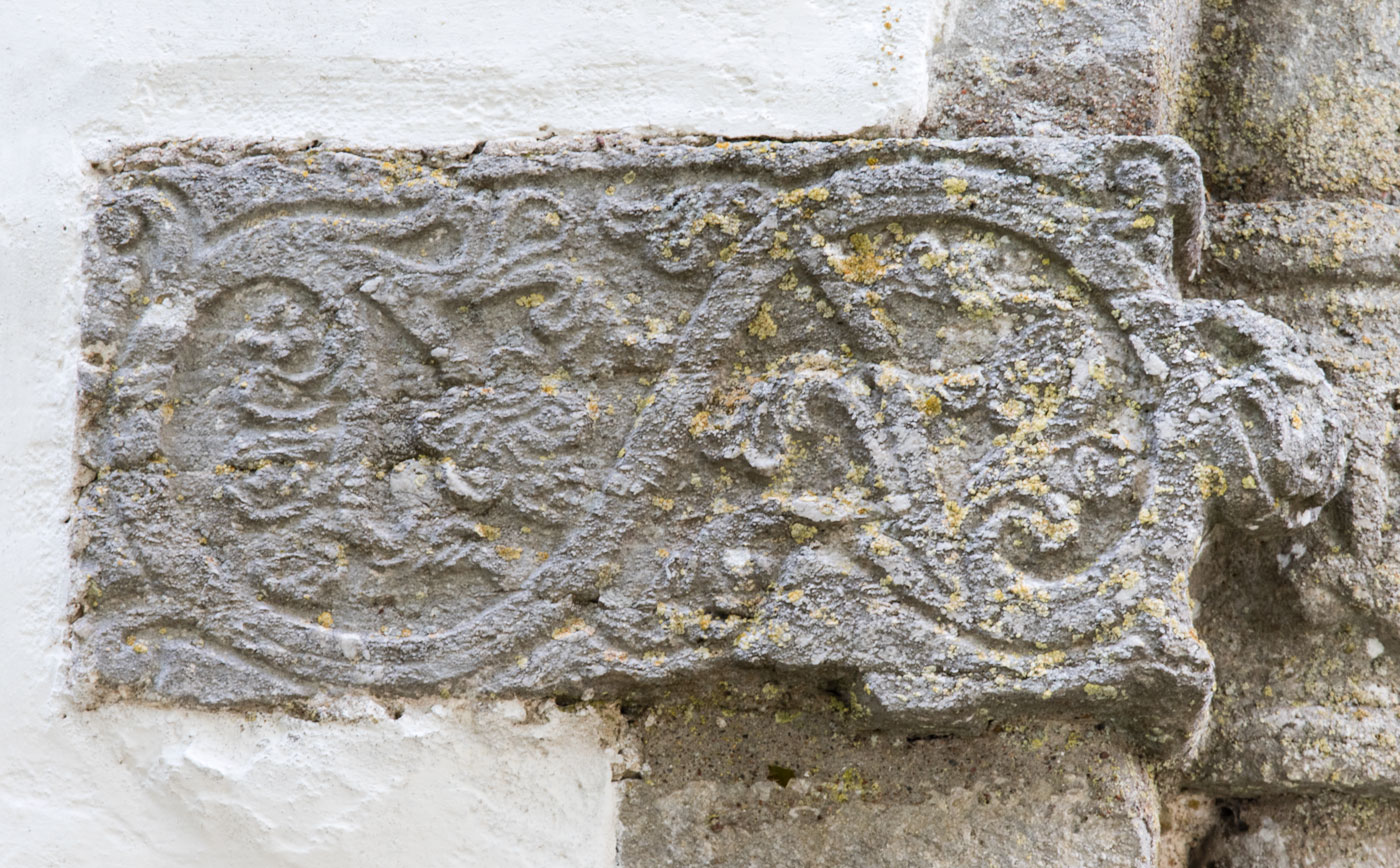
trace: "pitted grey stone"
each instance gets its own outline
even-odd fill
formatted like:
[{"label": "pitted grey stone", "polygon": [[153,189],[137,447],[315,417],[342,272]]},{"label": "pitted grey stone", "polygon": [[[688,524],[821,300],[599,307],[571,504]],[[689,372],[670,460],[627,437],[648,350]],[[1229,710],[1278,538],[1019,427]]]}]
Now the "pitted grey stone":
[{"label": "pitted grey stone", "polygon": [[1178,286],[1200,263],[1203,196],[1196,156],[1175,138],[1105,138],[680,144],[449,153],[364,153],[187,143],[131,152],[111,166],[96,207],[83,333],[80,561],[77,673],[99,693],[217,705],[267,705],[318,691],[361,687],[397,695],[452,689],[628,697],[745,669],[851,683],[864,706],[902,725],[939,728],[1028,713],[1088,716],[1122,725],[1149,742],[1179,743],[1195,726],[1212,687],[1211,658],[1193,630],[1187,576],[1212,523],[1263,534],[1308,524],[1341,484],[1346,426],[1329,384],[1286,326],[1239,303],[1182,299]]}]

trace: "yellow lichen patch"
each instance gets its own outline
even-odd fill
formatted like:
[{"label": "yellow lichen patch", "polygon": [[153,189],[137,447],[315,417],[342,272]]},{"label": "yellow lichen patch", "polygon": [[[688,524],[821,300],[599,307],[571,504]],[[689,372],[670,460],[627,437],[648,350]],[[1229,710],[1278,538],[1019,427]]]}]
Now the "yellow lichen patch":
[{"label": "yellow lichen patch", "polygon": [[789,528],[790,534],[793,539],[800,544],[806,543],[811,540],[817,535],[818,531],[815,527],[798,522],[793,522]]},{"label": "yellow lichen patch", "polygon": [[386,192],[391,191],[397,186],[411,187],[430,182],[449,188],[457,187],[457,182],[448,177],[440,168],[430,170],[422,165],[401,157],[392,161],[381,161],[379,169],[387,175],[380,180],[380,185]]},{"label": "yellow lichen patch", "polygon": [[789,240],[789,234],[784,231],[776,231],[768,252],[772,259],[794,259],[795,253],[787,244]]},{"label": "yellow lichen patch", "polygon": [[996,408],[999,414],[1008,420],[1014,421],[1024,415],[1026,408],[1026,403],[1018,399],[1013,398],[999,404]]},{"label": "yellow lichen patch", "polygon": [[946,194],[950,196],[962,195],[968,188],[968,181],[959,177],[947,177],[942,182],[942,186]]},{"label": "yellow lichen patch", "polygon": [[1206,499],[1216,496],[1222,496],[1228,491],[1228,484],[1223,470],[1216,465],[1198,464],[1195,468],[1194,473],[1198,490],[1202,498]]},{"label": "yellow lichen patch", "polygon": [[498,556],[504,560],[511,561],[519,560],[524,552],[521,548],[501,545],[496,547],[495,551]]},{"label": "yellow lichen patch", "polygon": [[788,601],[792,603],[796,603],[800,601],[805,594],[804,590],[799,588],[800,589],[794,589],[785,594]]},{"label": "yellow lichen patch", "polygon": [[950,534],[957,534],[968,512],[967,508],[946,497],[943,504],[945,523]]},{"label": "yellow lichen patch", "polygon": [[881,296],[873,291],[868,291],[863,298],[865,304],[869,306],[872,318],[888,333],[896,336],[900,330],[898,326],[883,307],[879,306],[881,301]]},{"label": "yellow lichen patch", "polygon": [[604,564],[597,569],[595,577],[595,587],[602,589],[611,585],[621,571],[620,564],[610,562]]},{"label": "yellow lichen patch", "polygon": [[669,331],[670,325],[669,321],[654,317],[648,317],[644,319],[647,330],[647,340],[653,340],[664,335]]},{"label": "yellow lichen patch", "polygon": [[1131,591],[1142,581],[1142,574],[1136,570],[1128,569],[1120,572],[1116,572],[1100,583],[1097,589],[1097,596],[1106,596],[1117,588],[1127,591]]},{"label": "yellow lichen patch", "polygon": [[709,428],[711,415],[709,411],[703,410],[695,414],[691,419],[688,430],[692,437],[698,437],[701,432]]},{"label": "yellow lichen patch", "polygon": [[[713,616],[700,609],[681,609],[663,602],[657,602],[656,613],[661,624],[674,634],[681,635],[692,629],[698,629],[702,631],[708,631],[715,625]],[[738,616],[729,616],[734,619]]]},{"label": "yellow lichen patch", "polygon": [[1022,494],[1030,496],[1042,496],[1050,493],[1050,486],[1044,482],[1039,475],[1034,475],[1029,477],[1015,480],[1014,487]]},{"label": "yellow lichen patch", "polygon": [[878,783],[867,780],[858,767],[852,766],[843,770],[833,783],[821,786],[828,792],[830,798],[837,803],[845,803],[854,798],[866,799],[878,796],[880,788]]},{"label": "yellow lichen patch", "polygon": [[334,624],[334,620],[331,612],[327,611],[323,611],[317,618],[317,623],[324,628],[330,629]]},{"label": "yellow lichen patch", "polygon": [[1138,605],[1139,610],[1147,614],[1160,619],[1166,615],[1166,605],[1162,599],[1155,597],[1149,597],[1142,600]]},{"label": "yellow lichen patch", "polygon": [[548,212],[543,219],[549,225],[553,227],[558,227],[561,223],[561,218],[557,212]]},{"label": "yellow lichen patch", "polygon": [[1091,683],[1084,685],[1084,692],[1090,697],[1094,699],[1112,699],[1117,696],[1118,692],[1116,687],[1109,685],[1102,685]]},{"label": "yellow lichen patch", "polygon": [[568,379],[568,373],[561,369],[541,378],[540,384],[541,391],[546,394],[552,396],[557,395],[561,387]]},{"label": "yellow lichen patch", "polygon": [[1149,214],[1143,214],[1133,221],[1132,226],[1137,229],[1144,230],[1153,228],[1156,224],[1155,218]]},{"label": "yellow lichen patch", "polygon": [[1078,533],[1080,526],[1076,518],[1072,516],[1058,522],[1051,522],[1042,511],[1037,510],[1031,516],[1029,525],[1033,530],[1046,539],[1059,543],[1070,539]]},{"label": "yellow lichen patch", "polygon": [[596,631],[580,618],[573,618],[557,628],[552,632],[552,638],[557,640],[564,639],[575,634],[580,633],[587,635],[591,635]]},{"label": "yellow lichen patch", "polygon": [[[879,367],[879,372],[875,378],[876,385],[882,389],[887,390],[896,385],[901,381],[901,373],[899,368],[888,362],[882,362]],[[876,296],[876,302],[878,302],[878,296]],[[875,295],[873,292],[869,295]]]},{"label": "yellow lichen patch", "polygon": [[1108,375],[1106,359],[1101,357],[1096,359],[1089,365],[1089,374],[1092,379],[1101,386],[1106,388],[1111,387],[1111,381]]},{"label": "yellow lichen patch", "polygon": [[1033,677],[1044,675],[1048,670],[1061,664],[1066,660],[1067,655],[1061,649],[1042,653],[1033,658],[1030,669],[1026,674]]},{"label": "yellow lichen patch", "polygon": [[1256,490],[1258,486],[1256,481],[1252,475],[1247,475],[1241,479],[1241,487],[1246,490]]},{"label": "yellow lichen patch", "polygon": [[942,381],[945,386],[957,388],[964,388],[976,386],[980,381],[980,374],[974,372],[964,371],[954,371],[943,375]]},{"label": "yellow lichen patch", "polygon": [[803,200],[807,197],[808,191],[803,188],[797,188],[781,194],[774,198],[773,203],[779,207],[791,208],[801,204]]},{"label": "yellow lichen patch", "polygon": [[940,415],[942,408],[941,398],[936,393],[930,392],[920,392],[913,402],[916,409],[925,416],[932,417]]},{"label": "yellow lichen patch", "polygon": [[748,333],[761,341],[775,336],[778,332],[778,324],[771,315],[772,305],[765,301],[760,307],[759,311],[748,324]]},{"label": "yellow lichen patch", "polygon": [[970,292],[963,292],[958,294],[960,302],[958,311],[974,319],[992,319],[1001,313],[1000,304],[985,290],[978,289]]},{"label": "yellow lichen patch", "polygon": [[651,498],[652,505],[663,511],[669,512],[674,508],[675,504],[674,499],[662,497],[658,495]]},{"label": "yellow lichen patch", "polygon": [[941,251],[934,253],[925,253],[920,256],[918,260],[919,265],[927,270],[944,265],[948,260],[948,253]]},{"label": "yellow lichen patch", "polygon": [[[737,236],[742,228],[742,222],[739,216],[731,214],[722,214],[711,211],[690,222],[689,233],[693,236],[698,235],[708,228],[713,227],[717,228],[723,233],[730,236]],[[680,245],[684,247],[691,243],[687,240],[681,240]]]},{"label": "yellow lichen patch", "polygon": [[479,537],[487,541],[495,541],[501,536],[501,528],[479,523],[474,526],[474,530]]},{"label": "yellow lichen patch", "polygon": [[881,557],[887,557],[891,555],[896,551],[898,544],[896,541],[882,534],[876,534],[871,541],[871,549],[874,555]]},{"label": "yellow lichen patch", "polygon": [[885,258],[878,255],[874,243],[869,236],[863,233],[853,233],[849,238],[853,254],[844,258],[833,256],[828,258],[828,262],[847,282],[867,284],[873,283],[885,275],[888,267]]},{"label": "yellow lichen patch", "polygon": [[540,293],[531,293],[519,297],[515,299],[515,303],[522,308],[534,308],[543,304],[545,300],[544,296]]}]

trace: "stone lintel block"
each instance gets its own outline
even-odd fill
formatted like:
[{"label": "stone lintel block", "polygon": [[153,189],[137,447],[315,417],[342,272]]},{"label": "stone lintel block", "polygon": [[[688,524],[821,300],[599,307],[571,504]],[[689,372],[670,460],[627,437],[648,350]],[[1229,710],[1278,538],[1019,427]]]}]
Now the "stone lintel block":
[{"label": "stone lintel block", "polygon": [[1310,523],[1339,486],[1346,447],[1332,389],[1288,328],[1240,303],[1184,299],[1179,288],[1201,261],[1203,196],[1196,156],[1175,138],[1083,138],[491,147],[474,154],[184,142],[130,151],[110,163],[95,203],[81,373],[79,572],[75,675],[98,695],[257,708],[329,689],[411,694],[457,689],[642,699],[676,686],[750,670],[852,686],[863,704],[892,725],[927,730],[982,728],[988,718],[1065,715],[1112,723],[1163,750],[1188,740],[1212,689],[1211,658],[1193,628],[1187,578],[1209,526],[1275,533]]}]

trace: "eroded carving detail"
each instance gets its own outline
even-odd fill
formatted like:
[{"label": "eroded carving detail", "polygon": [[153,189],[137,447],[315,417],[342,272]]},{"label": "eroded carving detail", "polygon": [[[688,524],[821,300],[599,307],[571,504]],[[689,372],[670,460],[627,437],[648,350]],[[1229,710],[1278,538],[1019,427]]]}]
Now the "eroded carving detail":
[{"label": "eroded carving detail", "polygon": [[1199,260],[1201,192],[1195,155],[1173,139],[685,145],[411,160],[325,151],[194,157],[180,148],[133,155],[109,179],[98,212],[85,325],[83,460],[97,475],[82,491],[83,614],[75,623],[79,666],[95,683],[145,696],[209,703],[262,703],[342,684],[409,693],[465,683],[493,690],[626,692],[740,666],[860,680],[859,702],[917,725],[942,726],[1048,706],[1131,724],[1148,738],[1180,738],[1211,690],[1210,658],[1192,630],[1187,575],[1209,521],[1263,532],[1308,523],[1338,488],[1346,449],[1333,391],[1286,327],[1239,304],[1182,300],[1175,282]]}]

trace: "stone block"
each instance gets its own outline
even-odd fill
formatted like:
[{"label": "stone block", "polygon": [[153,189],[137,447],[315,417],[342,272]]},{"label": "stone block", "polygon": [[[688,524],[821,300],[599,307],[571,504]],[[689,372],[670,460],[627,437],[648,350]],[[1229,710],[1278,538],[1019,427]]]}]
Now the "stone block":
[{"label": "stone block", "polygon": [[633,699],[677,683],[753,670],[850,683],[873,712],[907,728],[980,729],[988,718],[1065,714],[1110,722],[1163,749],[1188,739],[1212,687],[1211,659],[1193,629],[1186,577],[1210,526],[1279,533],[1310,523],[1341,484],[1346,428],[1330,386],[1287,327],[1238,303],[1181,298],[1179,284],[1199,264],[1203,197],[1196,156],[1177,139],[1107,138],[492,147],[477,153],[381,152],[188,142],[129,152],[110,164],[95,206],[83,336],[77,678],[103,694],[217,705],[270,705],[329,688],[412,694],[459,689]]},{"label": "stone block", "polygon": [[1015,135],[1156,134],[1173,131],[1182,71],[1190,61],[1200,13],[1197,1],[1181,0],[961,0],[947,14],[931,48],[929,111],[922,128],[938,136]]},{"label": "stone block", "polygon": [[920,865],[932,868],[1051,866],[1073,868],[1151,868],[1159,813],[1153,782],[1142,762],[1105,734],[1045,724],[1014,728],[964,739],[910,739],[886,733],[863,732],[841,696],[796,696],[769,685],[765,707],[739,711],[727,708],[724,694],[654,709],[637,726],[645,763],[639,779],[626,781],[619,817],[620,866],[830,866],[844,868]]},{"label": "stone block", "polygon": [[1195,59],[1182,93],[1182,132],[1200,152],[1211,193],[1219,198],[1249,200],[1363,196],[1396,201],[1400,193],[1400,3],[1395,0],[1327,0],[1302,4],[1281,0],[1213,1],[1204,3]]},{"label": "stone block", "polygon": [[1253,801],[1217,800],[1218,822],[1193,846],[1191,864],[1221,868],[1386,868],[1400,863],[1400,812],[1394,802],[1329,796],[1310,799],[1280,798]]}]

